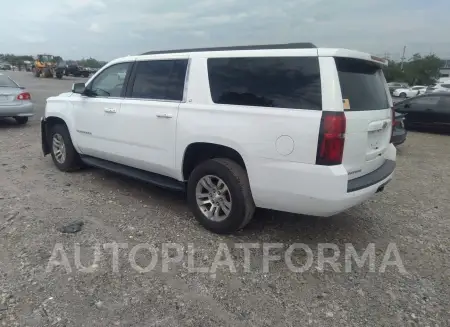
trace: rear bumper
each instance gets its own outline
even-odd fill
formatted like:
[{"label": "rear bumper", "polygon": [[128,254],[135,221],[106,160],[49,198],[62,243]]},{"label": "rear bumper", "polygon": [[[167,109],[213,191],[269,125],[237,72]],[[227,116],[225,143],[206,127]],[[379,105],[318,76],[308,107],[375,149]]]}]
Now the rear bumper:
[{"label": "rear bumper", "polygon": [[252,166],[248,169],[251,188],[255,203],[258,207],[306,215],[327,217],[340,213],[369,199],[376,193],[383,190],[384,186],[394,177],[396,150],[392,144],[389,149],[389,154],[385,163],[375,171],[364,176],[349,181],[347,171],[342,165],[329,167],[288,162],[268,162]]},{"label": "rear bumper", "polygon": [[50,150],[49,145],[47,141],[48,140],[47,133],[47,122],[45,118],[43,117],[41,117],[41,137],[42,151],[44,155],[45,156],[50,153]]},{"label": "rear bumper", "polygon": [[9,117],[18,116],[29,117],[34,115],[34,108],[32,103],[26,103],[22,104],[13,106],[0,106],[0,117]]},{"label": "rear bumper", "polygon": [[386,180],[390,176],[392,175],[394,171],[396,166],[396,162],[392,160],[386,160],[384,164],[380,167],[374,171],[361,177],[350,180],[347,185],[347,193],[351,193],[362,189],[366,189],[381,182]]},{"label": "rear bumper", "polygon": [[395,131],[391,139],[393,144],[397,146],[402,144],[405,142],[407,135],[407,131],[405,130],[401,131],[403,132],[395,133]]}]

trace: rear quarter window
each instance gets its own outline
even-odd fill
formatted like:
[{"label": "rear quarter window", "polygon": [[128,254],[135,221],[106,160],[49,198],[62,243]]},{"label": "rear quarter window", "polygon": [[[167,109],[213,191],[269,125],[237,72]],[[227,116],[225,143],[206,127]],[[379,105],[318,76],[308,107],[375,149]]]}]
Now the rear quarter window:
[{"label": "rear quarter window", "polygon": [[336,65],[338,73],[343,101],[346,103],[346,111],[356,111],[375,110],[386,109],[390,107],[385,85],[385,79],[381,67],[371,62],[363,60],[350,58],[335,58]]},{"label": "rear quarter window", "polygon": [[244,58],[210,58],[207,62],[211,96],[213,102],[219,104],[300,109],[322,110],[322,106],[319,62],[317,57],[246,57]]}]

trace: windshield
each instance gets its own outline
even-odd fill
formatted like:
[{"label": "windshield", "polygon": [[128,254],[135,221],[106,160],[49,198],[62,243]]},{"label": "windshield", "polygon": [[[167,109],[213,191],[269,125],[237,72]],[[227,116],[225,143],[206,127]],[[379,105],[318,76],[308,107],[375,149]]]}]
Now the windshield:
[{"label": "windshield", "polygon": [[342,98],[347,107],[346,110],[354,111],[371,110],[389,109],[389,102],[385,86],[385,79],[381,67],[371,62],[359,59],[347,58],[335,58],[336,65],[338,72],[342,95]]},{"label": "windshield", "polygon": [[47,55],[40,55],[39,58],[41,62],[49,62],[53,60],[53,56]]},{"label": "windshield", "polygon": [[19,87],[16,83],[7,76],[3,75],[0,75],[0,87],[11,87],[15,88]]}]

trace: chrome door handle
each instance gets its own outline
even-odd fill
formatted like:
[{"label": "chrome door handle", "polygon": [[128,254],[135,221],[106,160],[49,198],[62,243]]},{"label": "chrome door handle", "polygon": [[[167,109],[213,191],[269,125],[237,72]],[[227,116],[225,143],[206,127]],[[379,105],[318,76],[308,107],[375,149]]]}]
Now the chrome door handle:
[{"label": "chrome door handle", "polygon": [[118,111],[114,108],[104,108],[104,111],[108,113],[115,113]]},{"label": "chrome door handle", "polygon": [[157,114],[155,115],[159,118],[171,118],[173,117],[172,114],[164,113],[160,113],[162,114]]}]

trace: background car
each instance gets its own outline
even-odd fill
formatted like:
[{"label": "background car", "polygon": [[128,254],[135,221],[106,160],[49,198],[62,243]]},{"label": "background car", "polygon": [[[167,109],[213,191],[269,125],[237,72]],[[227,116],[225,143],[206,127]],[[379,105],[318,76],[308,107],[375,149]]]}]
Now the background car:
[{"label": "background car", "polygon": [[25,90],[25,88],[20,86],[13,80],[8,76],[0,73],[0,117],[12,117],[20,124],[24,124],[28,122],[28,117],[33,115],[33,105],[31,101],[31,97],[30,93]]},{"label": "background car", "polygon": [[425,92],[427,88],[426,86],[422,86],[418,85],[410,88],[406,88],[396,89],[393,93],[392,95],[398,97],[404,98],[408,98],[412,97],[425,93]]},{"label": "background car", "polygon": [[428,86],[425,92],[426,94],[440,92],[450,92],[450,80],[449,82],[433,84],[433,85]]},{"label": "background car", "polygon": [[405,89],[405,88],[408,89],[409,87],[410,86],[406,83],[398,82],[390,82],[389,84],[388,82],[388,87],[391,94],[392,95],[395,90],[398,89],[402,88]]},{"label": "background car", "polygon": [[434,93],[423,95],[410,99],[405,100],[394,105],[394,111],[401,113],[406,113],[405,122],[405,128],[422,127],[439,127],[450,131],[450,92],[446,92],[444,93]]}]

